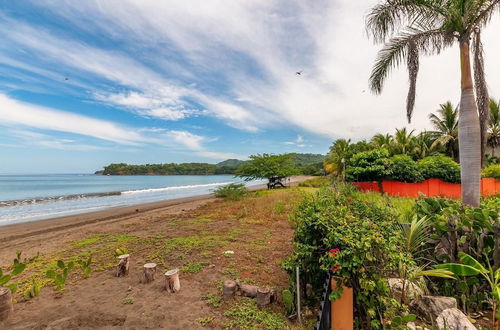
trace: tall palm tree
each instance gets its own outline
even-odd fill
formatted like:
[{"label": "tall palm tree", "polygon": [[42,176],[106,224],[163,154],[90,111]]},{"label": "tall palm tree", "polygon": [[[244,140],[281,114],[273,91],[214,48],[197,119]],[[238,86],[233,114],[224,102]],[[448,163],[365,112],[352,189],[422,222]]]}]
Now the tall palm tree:
[{"label": "tall palm tree", "polygon": [[456,160],[458,155],[457,148],[458,150],[458,108],[453,106],[451,102],[449,101],[440,105],[440,109],[437,110],[437,114],[430,113],[429,118],[435,130],[436,131],[431,132],[435,135],[436,139],[433,144],[433,148],[440,144],[445,147],[449,156]]},{"label": "tall palm tree", "polygon": [[492,148],[492,156],[496,157],[495,156],[495,150],[500,144],[500,99],[497,103],[492,99],[489,104],[490,114],[489,119],[487,144]]},{"label": "tall palm tree", "polygon": [[[481,30],[490,20],[494,12],[500,8],[500,0],[384,0],[372,8],[366,19],[367,30],[373,37],[375,41],[384,45],[377,58],[370,79],[370,89],[376,93],[381,93],[384,82],[392,69],[405,62],[409,73],[409,92],[407,98],[407,116],[410,121],[414,106],[420,55],[438,54],[443,50],[457,43],[459,46],[461,78],[461,93],[459,125],[459,150],[461,166],[462,192],[462,203],[478,207],[480,198],[480,175],[482,155],[481,151],[485,145],[486,127],[489,97],[485,83],[483,53],[481,38]],[[473,57],[474,73],[471,68],[471,48]],[[478,115],[479,110],[481,121]]]},{"label": "tall palm tree", "polygon": [[396,132],[390,148],[391,154],[402,154],[411,155],[414,150],[415,143],[413,134],[414,130],[407,132],[406,127],[401,129],[396,129]]},{"label": "tall palm tree", "polygon": [[391,144],[393,140],[393,139],[392,135],[388,134],[383,135],[385,134],[377,133],[379,134],[374,135],[370,142],[377,148],[384,148],[388,149]]}]

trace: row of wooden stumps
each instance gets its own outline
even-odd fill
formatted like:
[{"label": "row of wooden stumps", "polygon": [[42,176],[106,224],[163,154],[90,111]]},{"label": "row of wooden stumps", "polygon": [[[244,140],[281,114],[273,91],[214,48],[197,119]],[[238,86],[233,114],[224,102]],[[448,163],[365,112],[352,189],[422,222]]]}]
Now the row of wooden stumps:
[{"label": "row of wooden stumps", "polygon": [[[180,284],[179,273],[178,269],[168,270],[164,275],[165,282],[164,289],[171,293],[175,293],[179,291],[181,287]],[[146,263],[143,267],[142,272],[140,275],[140,282],[144,284],[154,282],[157,268],[157,263]],[[129,273],[130,255],[128,254],[118,256],[119,262],[116,268],[115,276],[120,277],[125,276]]]},{"label": "row of wooden stumps", "polygon": [[231,280],[225,280],[223,286],[223,298],[227,300],[233,298],[237,294],[246,297],[255,298],[258,307],[262,309],[276,300],[276,292],[268,287],[260,287],[253,285],[244,284],[237,281]]}]

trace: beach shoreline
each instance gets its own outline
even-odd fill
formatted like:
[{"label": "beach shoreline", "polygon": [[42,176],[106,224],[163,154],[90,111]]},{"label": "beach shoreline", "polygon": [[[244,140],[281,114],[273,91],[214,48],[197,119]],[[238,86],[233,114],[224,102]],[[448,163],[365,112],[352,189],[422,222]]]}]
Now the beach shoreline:
[{"label": "beach shoreline", "polygon": [[[217,199],[211,194],[205,194],[196,196],[165,200],[161,201],[114,208],[53,218],[0,226],[0,262],[11,257],[13,250],[22,250],[28,253],[33,252],[42,247],[45,251],[50,245],[59,246],[64,242],[80,237],[85,234],[109,229],[114,226],[143,220],[158,214],[179,214],[199,207]],[[295,186],[300,182],[312,178],[311,176],[297,176],[291,178],[290,185]],[[266,185],[255,185],[247,188],[252,191],[266,189]]]}]

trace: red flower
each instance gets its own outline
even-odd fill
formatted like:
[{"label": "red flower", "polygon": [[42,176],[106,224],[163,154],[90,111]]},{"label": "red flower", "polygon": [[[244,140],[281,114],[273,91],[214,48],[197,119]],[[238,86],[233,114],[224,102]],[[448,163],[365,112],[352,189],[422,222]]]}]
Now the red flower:
[{"label": "red flower", "polygon": [[331,266],[331,270],[332,272],[336,272],[336,271],[340,270],[340,266],[338,265],[333,265],[335,266]]},{"label": "red flower", "polygon": [[329,254],[331,257],[335,257],[340,250],[337,248],[333,248],[335,249],[331,249],[329,252]]}]

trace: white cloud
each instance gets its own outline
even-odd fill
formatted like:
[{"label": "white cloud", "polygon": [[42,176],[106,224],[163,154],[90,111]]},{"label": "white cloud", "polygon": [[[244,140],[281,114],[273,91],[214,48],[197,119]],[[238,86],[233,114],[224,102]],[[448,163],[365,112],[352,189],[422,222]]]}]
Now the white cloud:
[{"label": "white cloud", "polygon": [[[269,0],[247,1],[172,0],[167,2],[149,0],[89,0],[81,2],[44,1],[45,6],[79,28],[106,35],[134,50],[138,47],[149,51],[147,59],[160,69],[153,70],[128,53],[98,49],[82,43],[55,37],[45,31],[12,22],[1,24],[9,38],[29,51],[38,51],[49,60],[99,76],[137,91],[136,94],[101,90],[111,103],[144,111],[142,115],[172,120],[178,120],[194,114],[189,112],[192,108],[187,100],[193,100],[203,108],[202,114],[216,117],[233,127],[253,132],[282,126],[285,122],[316,134],[357,139],[407,125],[405,117],[405,101],[408,83],[404,67],[392,73],[381,96],[374,96],[368,90],[367,81],[379,46],[373,46],[364,31],[364,16],[377,0],[348,0],[308,2]],[[456,47],[437,57],[422,59],[415,113],[411,128],[424,128],[429,126],[427,117],[440,103],[450,100],[457,104],[459,97],[459,64],[458,51]],[[498,98],[500,94],[500,67],[495,61],[495,54],[500,53],[500,45],[496,34],[500,27],[498,14],[483,35],[485,47],[487,76],[491,94]],[[215,82],[226,86],[222,91],[211,85]],[[173,76],[190,82],[173,81]],[[294,73],[299,70],[305,70],[300,77]],[[4,44],[4,52],[11,45]]]},{"label": "white cloud", "polygon": [[127,145],[136,145],[142,142],[149,140],[129,128],[118,125],[114,123],[68,112],[60,111],[25,103],[12,99],[5,95],[0,94],[0,124],[20,125],[42,129],[78,134]]}]

